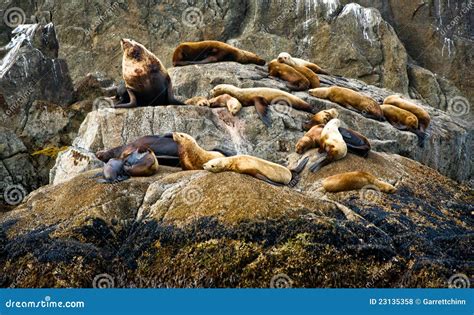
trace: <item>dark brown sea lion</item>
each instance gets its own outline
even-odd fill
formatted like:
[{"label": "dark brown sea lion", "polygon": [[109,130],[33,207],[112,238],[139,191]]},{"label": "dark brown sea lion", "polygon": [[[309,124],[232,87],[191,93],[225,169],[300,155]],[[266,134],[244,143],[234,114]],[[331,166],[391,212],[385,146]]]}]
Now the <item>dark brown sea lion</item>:
[{"label": "dark brown sea lion", "polygon": [[208,40],[209,41],[191,42],[185,42],[178,45],[173,54],[173,66],[183,66],[195,64],[202,64],[219,62],[224,61],[233,61],[244,64],[248,64],[251,63],[259,65],[264,65],[266,61],[257,55],[251,52],[239,49],[223,42]]},{"label": "dark brown sea lion", "polygon": [[308,90],[310,87],[310,83],[308,79],[302,74],[292,67],[283,63],[281,63],[276,60],[272,60],[268,66],[268,71],[270,76],[279,78],[287,82],[286,84],[289,89],[295,91],[299,91]]}]

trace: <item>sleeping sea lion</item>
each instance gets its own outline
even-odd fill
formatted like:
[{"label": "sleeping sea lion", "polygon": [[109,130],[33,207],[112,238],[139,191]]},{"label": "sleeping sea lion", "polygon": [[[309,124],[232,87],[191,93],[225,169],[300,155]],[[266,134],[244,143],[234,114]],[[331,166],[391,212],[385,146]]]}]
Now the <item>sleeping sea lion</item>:
[{"label": "sleeping sea lion", "polygon": [[289,89],[295,91],[299,91],[308,90],[310,87],[310,83],[308,79],[302,74],[292,67],[283,63],[278,62],[276,59],[270,62],[268,66],[268,71],[270,76],[279,78],[287,82],[286,84]]},{"label": "sleeping sea lion", "polygon": [[260,65],[264,65],[265,61],[257,55],[251,52],[239,49],[223,42],[208,40],[209,41],[191,42],[185,42],[178,45],[173,54],[173,66],[183,66],[195,64],[202,64],[219,62],[224,61],[232,61],[244,64],[248,64],[250,63]]},{"label": "sleeping sea lion", "polygon": [[121,39],[121,46],[123,51],[122,66],[122,71],[128,96],[123,96],[122,101],[128,99],[128,103],[119,103],[114,105],[115,108],[131,108],[139,106],[170,105],[184,105],[180,101],[176,100],[173,94],[172,83],[169,75],[166,69],[158,58],[141,44],[135,41],[128,39]]},{"label": "sleeping sea lion", "polygon": [[327,71],[322,69],[322,68],[315,64],[299,58],[292,57],[289,53],[285,52],[281,52],[278,56],[277,60],[282,63],[284,63],[291,66],[302,66],[306,67],[310,69],[315,73],[324,74],[329,74]]},{"label": "sleeping sea lion", "polygon": [[239,100],[232,96],[228,94],[223,94],[209,100],[209,106],[212,107],[227,107],[229,112],[233,115],[235,115],[239,112],[242,107],[242,105],[239,101]]},{"label": "sleeping sea lion", "polygon": [[330,108],[332,109],[323,110],[313,115],[313,117],[308,121],[304,123],[303,124],[303,129],[305,130],[309,130],[314,126],[321,124],[324,125],[331,120],[331,119],[336,118],[339,116],[339,112],[334,108]]},{"label": "sleeping sea lion", "polygon": [[227,84],[219,84],[210,91],[213,96],[218,96],[224,94],[228,94],[238,99],[243,106],[255,106],[258,115],[266,126],[271,126],[271,121],[269,116],[268,105],[273,104],[280,102],[296,109],[313,113],[314,107],[298,97],[286,92],[277,89],[267,88],[240,88]]},{"label": "sleeping sea lion", "polygon": [[367,187],[373,186],[377,188],[381,191],[387,193],[393,193],[397,190],[395,187],[388,183],[378,179],[370,173],[364,172],[356,171],[354,172],[348,172],[335,175],[325,178],[322,182],[323,188],[328,192],[336,193],[337,192],[355,190],[361,189]]}]

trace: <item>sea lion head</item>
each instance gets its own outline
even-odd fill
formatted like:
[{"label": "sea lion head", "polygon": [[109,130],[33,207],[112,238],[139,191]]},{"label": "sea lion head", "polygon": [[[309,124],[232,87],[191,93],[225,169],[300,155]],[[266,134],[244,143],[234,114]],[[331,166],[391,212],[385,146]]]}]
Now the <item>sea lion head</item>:
[{"label": "sea lion head", "polygon": [[124,170],[123,171],[123,166],[124,162],[122,160],[118,159],[112,158],[105,164],[103,170],[104,178],[109,181],[113,181],[120,177],[121,176]]},{"label": "sea lion head", "polygon": [[215,173],[222,171],[224,163],[226,159],[227,158],[215,158],[203,164],[203,169],[212,172],[217,172]]},{"label": "sea lion head", "polygon": [[232,97],[232,98],[229,99],[227,103],[228,110],[229,110],[231,114],[235,116],[241,109],[242,108],[242,104],[237,99]]},{"label": "sea lion head", "polygon": [[211,94],[213,97],[218,96],[224,94],[230,94],[230,91],[235,90],[236,88],[235,86],[228,84],[220,84],[216,86],[211,90]]},{"label": "sea lion head", "polygon": [[146,52],[146,48],[142,45],[134,40],[128,39],[123,38],[122,40],[121,38],[121,47],[124,54],[124,59],[126,56],[126,58],[134,60],[139,61],[143,60],[144,55]]},{"label": "sea lion head", "polygon": [[173,132],[173,139],[176,143],[181,144],[185,144],[189,143],[196,144],[196,142],[194,138],[188,134],[185,133]]},{"label": "sea lion head", "polygon": [[290,65],[295,65],[295,64],[290,54],[286,52],[281,52],[278,56],[277,58],[278,62],[283,63]]},{"label": "sea lion head", "polygon": [[111,159],[112,155],[110,150],[99,150],[101,151],[97,151],[95,154],[98,159],[106,163],[107,162]]}]

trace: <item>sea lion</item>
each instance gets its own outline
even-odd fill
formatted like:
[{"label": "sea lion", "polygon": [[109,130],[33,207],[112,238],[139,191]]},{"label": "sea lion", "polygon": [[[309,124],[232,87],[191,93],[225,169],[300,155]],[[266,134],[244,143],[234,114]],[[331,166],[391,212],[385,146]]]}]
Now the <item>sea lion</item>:
[{"label": "sea lion", "polygon": [[241,110],[242,106],[242,105],[239,100],[232,96],[228,94],[223,94],[209,100],[209,106],[212,107],[227,107],[229,112],[233,115],[235,115]]},{"label": "sea lion", "polygon": [[396,128],[402,130],[414,130],[418,129],[418,120],[415,115],[408,111],[392,105],[384,104],[380,106],[387,121],[391,124]]},{"label": "sea lion", "polygon": [[286,85],[290,90],[299,91],[308,90],[310,87],[310,83],[308,79],[302,74],[298,71],[292,67],[283,63],[281,63],[274,59],[269,63],[268,68],[269,75],[275,77],[279,78],[287,82]]},{"label": "sea lion", "polygon": [[219,173],[217,172],[231,171],[243,174],[247,174],[264,181],[277,186],[288,185],[292,187],[296,185],[299,179],[298,175],[307,163],[308,159],[307,157],[298,165],[296,169],[292,171],[281,165],[255,157],[247,155],[238,155],[236,156],[213,159],[204,164],[203,168],[208,171]]},{"label": "sea lion", "polygon": [[185,101],[185,104],[188,105],[205,106],[209,106],[209,100],[205,97],[199,96],[195,96]]},{"label": "sea lion", "polygon": [[[370,144],[367,138],[361,134],[353,130],[347,128],[339,127],[338,129],[346,144],[348,151],[363,157],[367,157],[369,152],[371,148]],[[319,147],[321,142],[321,134],[324,127],[323,123],[318,125],[313,126],[303,137],[299,139],[295,147],[295,149],[298,154],[302,154],[308,150],[314,148]]]},{"label": "sea lion", "polygon": [[284,103],[296,109],[311,112],[315,109],[312,106],[303,100],[291,94],[277,89],[267,88],[240,88],[227,84],[219,84],[210,91],[213,96],[218,96],[224,94],[228,94],[238,99],[243,106],[250,106],[254,105],[258,114],[262,121],[267,126],[271,126],[271,121],[269,116],[268,106],[279,102]]},{"label": "sea lion", "polygon": [[93,177],[103,176],[103,179],[99,179],[98,182],[109,183],[119,182],[127,179],[130,177],[152,176],[158,172],[159,164],[155,155],[151,149],[147,148],[137,148],[122,159],[112,158],[104,165],[102,173],[98,173]]},{"label": "sea lion", "polygon": [[278,56],[277,60],[281,63],[284,63],[290,66],[301,66],[306,67],[310,69],[315,73],[324,74],[329,74],[328,72],[317,65],[313,63],[307,61],[303,59],[292,57],[289,53],[285,52],[281,52]]},{"label": "sea lion", "polygon": [[308,121],[304,123],[303,124],[303,129],[306,130],[310,130],[313,126],[320,125],[320,124],[324,125],[329,121],[334,118],[336,118],[339,116],[339,112],[335,108],[331,108],[333,109],[324,110],[317,112],[319,113],[314,114],[312,118]]},{"label": "sea lion", "polygon": [[391,95],[384,99],[384,104],[387,104],[395,106],[408,111],[415,115],[417,117],[419,125],[419,131],[424,132],[428,128],[431,120],[429,113],[421,107],[409,101],[404,99],[397,95]]},{"label": "sea lion", "polygon": [[348,172],[335,175],[325,178],[322,182],[323,188],[328,192],[332,192],[334,193],[344,191],[356,190],[361,189],[365,187],[370,188],[370,186],[377,187],[381,191],[387,193],[393,193],[397,190],[395,187],[388,183],[378,179],[371,174],[366,172],[356,171],[354,172]]},{"label": "sea lion", "polygon": [[226,156],[220,152],[216,151],[207,151],[199,146],[194,138],[187,134],[183,133],[174,132],[173,137],[174,141],[178,144],[178,150],[181,166],[183,170],[202,170],[205,163],[212,159],[224,157]]},{"label": "sea lion", "polygon": [[122,66],[122,72],[128,96],[121,96],[122,100],[129,99],[127,103],[120,102],[114,105],[115,108],[131,108],[139,106],[166,105],[184,105],[180,101],[176,100],[173,94],[172,83],[169,75],[166,69],[157,57],[140,43],[129,39],[121,39],[121,46],[123,51]]},{"label": "sea lion", "polygon": [[375,100],[370,97],[357,92],[350,89],[337,86],[333,86],[329,87],[325,87],[308,90],[310,95],[318,98],[327,99],[335,103],[337,103],[347,108],[351,108],[355,109],[360,112],[365,116],[371,118],[381,121],[384,121],[385,119],[379,104]]},{"label": "sea lion", "polygon": [[158,160],[159,164],[171,166],[179,166],[179,162],[178,145],[173,139],[172,133],[161,136],[159,135],[152,135],[141,137],[128,144],[116,147],[106,150],[101,150],[95,153],[96,157],[100,160],[106,163],[112,158],[119,159],[123,159],[131,153],[140,148],[150,148],[154,153]]},{"label": "sea lion", "polygon": [[314,172],[333,161],[341,159],[345,157],[347,153],[347,146],[341,134],[338,129],[342,122],[336,118],[329,121],[324,127],[321,132],[321,136],[320,140],[319,153],[326,152],[322,157],[312,164],[309,168],[311,172]]},{"label": "sea lion", "polygon": [[173,54],[173,66],[183,66],[187,65],[212,63],[224,61],[232,61],[244,64],[250,64],[264,65],[266,61],[257,55],[251,52],[239,49],[223,42],[208,40],[209,41],[191,42],[185,42],[178,45]]}]

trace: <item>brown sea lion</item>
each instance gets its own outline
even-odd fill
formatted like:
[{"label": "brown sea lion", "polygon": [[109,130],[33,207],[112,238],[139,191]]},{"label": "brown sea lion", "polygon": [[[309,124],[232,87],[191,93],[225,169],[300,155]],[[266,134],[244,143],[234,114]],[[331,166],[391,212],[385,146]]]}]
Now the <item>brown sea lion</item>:
[{"label": "brown sea lion", "polygon": [[370,97],[350,89],[337,86],[333,86],[329,87],[325,87],[308,90],[310,95],[318,98],[327,99],[335,103],[337,103],[347,108],[352,108],[362,113],[364,116],[375,119],[380,121],[384,121],[385,119],[379,104],[375,100]]},{"label": "brown sea lion", "polygon": [[396,128],[402,130],[413,130],[418,129],[418,120],[415,115],[408,111],[392,105],[384,104],[380,106],[387,121],[391,124]]},{"label": "brown sea lion", "polygon": [[292,57],[289,53],[285,52],[281,52],[278,56],[277,60],[282,63],[284,63],[291,66],[302,66],[306,67],[310,69],[315,73],[324,74],[329,74],[328,72],[317,65],[315,64],[299,58]]},{"label": "brown sea lion", "polygon": [[178,45],[173,54],[173,66],[183,66],[195,64],[202,64],[219,62],[224,61],[232,61],[244,64],[250,64],[264,65],[266,61],[257,55],[251,52],[239,49],[223,42],[208,40],[209,41],[191,42],[185,42]]},{"label": "brown sea lion", "polygon": [[305,152],[310,149],[315,148],[320,146],[321,134],[322,131],[324,127],[323,123],[319,125],[316,125],[311,128],[303,137],[299,139],[295,146],[295,149],[296,153],[301,154]]},{"label": "brown sea lion", "polygon": [[232,96],[228,94],[223,94],[209,100],[209,106],[212,107],[227,107],[229,112],[233,115],[235,115],[241,110],[242,106],[242,105],[239,100]]},{"label": "brown sea lion", "polygon": [[195,96],[185,101],[185,104],[188,105],[205,106],[209,106],[209,100],[205,97],[199,96]]},{"label": "brown sea lion", "polygon": [[429,113],[421,107],[409,101],[404,99],[397,95],[391,95],[384,99],[384,104],[387,104],[395,106],[408,111],[415,115],[417,117],[419,125],[419,130],[423,132],[428,128],[431,120]]},{"label": "brown sea lion", "polygon": [[178,144],[178,150],[181,166],[183,170],[202,170],[205,163],[212,159],[224,157],[226,156],[220,152],[214,151],[207,151],[199,146],[194,138],[187,134],[183,133],[174,132],[173,137],[174,141]]},{"label": "brown sea lion", "polygon": [[270,104],[283,103],[296,109],[313,113],[314,107],[298,97],[286,92],[277,89],[267,88],[240,88],[227,84],[219,84],[210,91],[213,96],[218,96],[224,94],[228,94],[238,99],[243,106],[255,106],[258,115],[266,126],[271,126],[271,121],[269,115],[268,107]]},{"label": "brown sea lion", "polygon": [[320,140],[319,153],[326,152],[322,157],[312,164],[309,169],[312,173],[318,170],[322,167],[334,161],[341,159],[345,157],[347,153],[347,146],[338,128],[340,127],[341,123],[339,119],[336,118],[329,121],[324,127],[321,132],[321,136]]},{"label": "brown sea lion", "polygon": [[159,135],[151,135],[138,138],[131,143],[106,150],[101,150],[95,153],[98,159],[106,163],[112,158],[119,159],[123,159],[136,150],[142,148],[150,148],[154,153],[158,160],[159,164],[171,166],[179,166],[179,162],[178,145],[173,139],[172,133],[161,136]]},{"label": "brown sea lion", "polygon": [[369,189],[371,185],[377,188],[381,191],[387,193],[393,193],[397,190],[395,187],[388,183],[378,179],[371,174],[366,172],[354,171],[356,172],[348,172],[335,175],[325,178],[322,182],[323,188],[328,192],[336,193],[337,192],[355,190],[361,189],[365,187]]},{"label": "brown sea lion", "polygon": [[313,126],[320,125],[320,124],[324,125],[329,121],[334,118],[336,118],[339,116],[339,112],[335,108],[331,108],[333,109],[324,110],[317,112],[319,113],[314,114],[312,118],[308,121],[304,123],[303,124],[303,129],[306,130],[310,130]]},{"label": "brown sea lion", "polygon": [[275,59],[270,62],[268,66],[268,71],[270,76],[276,77],[281,79],[287,82],[286,85],[290,90],[299,91],[308,90],[310,87],[310,83],[308,79],[302,74],[291,66],[279,62]]},{"label": "brown sea lion", "polygon": [[130,108],[140,106],[167,105],[184,105],[180,101],[176,100],[174,96],[170,77],[166,69],[158,58],[141,44],[135,41],[128,39],[122,39],[121,44],[123,52],[122,65],[122,69],[123,77],[128,95],[119,98],[123,101],[113,106],[116,108]]},{"label": "brown sea lion", "polygon": [[295,170],[291,171],[286,167],[257,157],[246,155],[238,155],[236,156],[212,159],[203,165],[204,169],[215,173],[229,171],[250,175],[254,177],[274,185],[280,186],[283,185],[295,186],[299,180],[298,175],[306,164],[308,160],[307,158],[302,161]]}]

